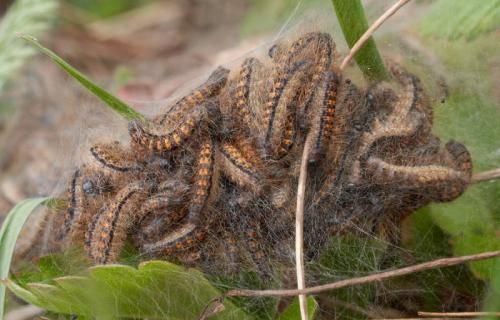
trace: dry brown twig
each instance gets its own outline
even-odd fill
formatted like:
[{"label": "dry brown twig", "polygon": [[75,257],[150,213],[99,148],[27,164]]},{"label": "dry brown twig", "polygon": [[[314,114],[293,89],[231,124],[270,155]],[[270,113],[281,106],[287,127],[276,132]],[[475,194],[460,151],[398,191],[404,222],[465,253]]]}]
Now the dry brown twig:
[{"label": "dry brown twig", "polygon": [[[296,218],[296,234],[295,249],[296,263],[297,287],[299,290],[305,288],[305,274],[304,269],[303,246],[303,235],[304,213],[305,189],[307,178],[307,168],[309,160],[311,140],[311,135],[308,135],[304,146],[301,162],[299,179],[297,191]],[[299,303],[302,320],[308,320],[307,300],[306,295],[299,295]]]},{"label": "dry brown twig", "polygon": [[493,180],[500,179],[500,168],[496,168],[498,169],[495,169],[478,173],[472,176],[471,183],[472,184],[480,182],[484,182]]},{"label": "dry brown twig", "polygon": [[[377,282],[387,279],[433,269],[453,266],[469,262],[500,257],[500,250],[471,255],[439,259],[398,269],[376,273],[366,276],[347,279],[334,282],[318,286],[301,289],[265,290],[236,289],[228,291],[222,296],[214,298],[207,306],[204,310],[211,310],[215,309],[211,305],[216,304],[216,306],[221,305],[226,297],[255,297],[278,296],[294,296],[310,294],[317,294],[326,291],[352,286]],[[202,314],[200,319],[206,319],[206,315]]]},{"label": "dry brown twig", "polygon": [[427,319],[431,317],[454,318],[465,318],[486,317],[499,317],[500,319],[500,312],[427,312],[419,311],[417,316],[423,317]]},{"label": "dry brown twig", "polygon": [[[414,318],[416,317],[412,317],[410,318],[390,318],[390,320],[447,320],[451,319],[447,317],[445,318],[441,317],[437,317],[425,318],[420,317]],[[375,318],[371,320],[388,320],[388,318]],[[462,320],[466,319],[470,319],[468,318],[461,318]],[[471,318],[470,320],[472,320]]]},{"label": "dry brown twig", "polygon": [[428,270],[433,269],[453,266],[469,262],[500,257],[500,250],[498,251],[491,251],[478,254],[463,256],[448,258],[443,258],[394,270],[376,273],[370,275],[342,280],[326,284],[299,290],[297,289],[273,290],[258,290],[236,289],[228,291],[224,296],[226,297],[239,296],[255,297],[270,296],[296,296],[302,294],[316,294],[322,292],[351,286],[376,282],[391,278]]}]

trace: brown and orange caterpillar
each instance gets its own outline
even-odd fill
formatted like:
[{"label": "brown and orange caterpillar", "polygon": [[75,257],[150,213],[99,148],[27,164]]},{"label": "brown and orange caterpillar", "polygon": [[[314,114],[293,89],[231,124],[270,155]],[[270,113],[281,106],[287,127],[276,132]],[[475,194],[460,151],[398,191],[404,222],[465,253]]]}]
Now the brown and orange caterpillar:
[{"label": "brown and orange caterpillar", "polygon": [[90,258],[100,264],[104,264],[110,261],[116,261],[124,243],[127,235],[127,231],[137,218],[133,215],[141,198],[144,198],[143,192],[144,186],[139,182],[133,182],[118,192],[114,200],[101,209],[94,217],[88,227],[85,237],[85,246]]},{"label": "brown and orange caterpillar", "polygon": [[307,136],[312,139],[306,200],[307,218],[305,229],[306,256],[313,257],[333,234],[347,229],[348,223],[365,221],[370,233],[384,216],[396,223],[410,212],[432,201],[449,201],[459,196],[469,184],[472,170],[471,158],[465,147],[456,141],[442,145],[432,133],[432,109],[418,78],[395,65],[391,67],[392,80],[373,84],[367,89],[360,88],[340,73],[333,58],[335,46],[330,35],[322,32],[310,32],[290,42],[283,41],[273,46],[269,57],[245,59],[241,67],[231,73],[221,66],[200,86],[176,102],[168,111],[143,121],[133,121],[129,124],[130,146],[122,147],[112,144],[98,144],[90,149],[90,161],[74,172],[66,198],[69,205],[59,235],[70,244],[84,245],[87,254],[93,263],[111,263],[116,261],[126,239],[130,237],[143,255],[175,258],[187,264],[195,264],[211,274],[225,270],[220,261],[253,267],[263,274],[269,272],[264,265],[291,264],[295,202],[294,187],[298,179],[298,166]]}]

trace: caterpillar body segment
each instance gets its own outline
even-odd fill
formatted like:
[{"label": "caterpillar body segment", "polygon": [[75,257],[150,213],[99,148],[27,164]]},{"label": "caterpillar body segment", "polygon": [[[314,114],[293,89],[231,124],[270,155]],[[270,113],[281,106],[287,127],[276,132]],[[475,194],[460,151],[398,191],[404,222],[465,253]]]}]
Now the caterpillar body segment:
[{"label": "caterpillar body segment", "polygon": [[135,210],[137,210],[140,199],[144,197],[144,184],[140,182],[135,182],[128,185],[118,192],[114,200],[100,210],[98,214],[94,216],[85,236],[85,248],[90,259],[99,264],[104,264],[116,262],[123,246],[134,217]]},{"label": "caterpillar body segment", "polygon": [[202,215],[210,201],[215,195],[217,187],[213,185],[216,180],[215,165],[215,147],[213,141],[207,140],[201,143],[200,150],[193,182],[193,186],[191,190],[191,202],[186,216],[180,227],[176,229],[157,242],[144,245],[143,248],[146,253],[161,251],[167,254],[176,251],[182,251],[190,247],[204,238],[207,226],[203,225],[204,221]]}]

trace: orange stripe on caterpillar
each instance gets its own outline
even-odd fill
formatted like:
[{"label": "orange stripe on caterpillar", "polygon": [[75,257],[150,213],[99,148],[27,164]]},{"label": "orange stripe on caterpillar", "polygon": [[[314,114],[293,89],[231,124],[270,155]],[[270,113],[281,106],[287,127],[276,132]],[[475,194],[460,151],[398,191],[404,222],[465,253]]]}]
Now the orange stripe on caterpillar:
[{"label": "orange stripe on caterpillar", "polygon": [[133,142],[143,147],[155,152],[163,152],[172,150],[178,147],[187,139],[191,136],[196,127],[198,127],[205,113],[204,107],[205,105],[200,106],[185,117],[184,121],[182,122],[174,129],[165,133],[161,133],[161,131],[165,131],[163,126],[150,122],[143,123],[143,122],[136,120],[129,123],[129,133]]},{"label": "orange stripe on caterpillar", "polygon": [[146,244],[159,238],[164,229],[173,224],[178,222],[187,215],[186,210],[179,210],[178,205],[176,202],[177,199],[172,199],[172,194],[159,194],[147,200],[142,204],[138,213],[136,225],[137,225],[137,229],[133,236],[134,244],[138,247],[142,247]]},{"label": "orange stripe on caterpillar", "polygon": [[[266,128],[266,135],[265,140],[268,141],[274,122],[277,104],[280,99],[284,89],[291,76],[294,74],[297,69],[297,62],[291,62],[296,58],[298,53],[314,39],[316,33],[309,33],[295,41],[290,47],[288,51],[283,50],[285,55],[284,57],[279,57],[276,55],[271,56],[277,63],[273,79],[275,79],[273,83],[266,103],[264,104],[262,112],[262,119],[264,128]],[[304,62],[300,62],[300,64],[304,64]]]},{"label": "orange stripe on caterpillar", "polygon": [[155,122],[164,125],[168,123],[173,124],[182,118],[185,114],[190,112],[192,109],[201,104],[206,100],[219,94],[221,90],[225,85],[227,81],[229,73],[229,70],[219,66],[209,77],[206,82],[189,94],[180,100],[165,114],[155,119]]},{"label": "orange stripe on caterpillar", "polygon": [[190,247],[204,238],[207,227],[202,225],[203,221],[201,216],[209,201],[213,186],[214,181],[218,181],[214,177],[214,145],[212,141],[206,141],[201,144],[195,175],[193,186],[191,192],[192,196],[190,205],[186,220],[180,227],[162,239],[154,243],[144,245],[143,250],[147,253],[162,251],[167,254],[171,253],[175,250],[180,251]]},{"label": "orange stripe on caterpillar", "polygon": [[238,144],[224,143],[220,146],[220,162],[223,172],[228,178],[239,186],[248,188],[256,193],[260,193],[262,190],[263,178],[260,173],[263,168],[260,157],[254,147],[246,143],[242,142]]},{"label": "orange stripe on caterpillar", "polygon": [[237,118],[241,125],[247,131],[254,128],[253,124],[255,116],[250,108],[250,103],[249,99],[250,93],[250,87],[252,80],[255,65],[260,64],[256,58],[246,58],[242,64],[238,77],[236,81],[236,86],[234,91],[233,100],[232,112],[236,112]]},{"label": "orange stripe on caterpillar", "polygon": [[65,214],[65,218],[62,229],[60,232],[59,239],[63,239],[69,233],[72,228],[74,224],[74,220],[80,216],[83,205],[82,202],[83,193],[81,180],[82,178],[80,169],[77,169],[73,174],[68,192],[69,201],[68,202],[68,207]]},{"label": "orange stripe on caterpillar", "polygon": [[[299,117],[299,124],[303,126],[306,121],[306,108],[310,102],[316,87],[320,81],[324,71],[328,69],[331,63],[331,58],[333,50],[333,43],[329,34],[314,32],[305,35],[293,43],[283,58],[273,57],[278,63],[274,78],[276,79],[272,86],[267,103],[263,106],[262,117],[266,135],[264,141],[266,155],[274,159],[280,159],[286,155],[294,143],[297,119]],[[285,104],[283,115],[278,115],[278,108],[283,99]],[[287,85],[296,74],[297,83],[288,90]],[[317,61],[309,62],[317,56]],[[316,52],[318,46],[320,54]],[[283,93],[286,89],[290,93]]]},{"label": "orange stripe on caterpillar", "polygon": [[301,121],[300,122],[301,127],[306,127],[306,123],[308,111],[310,105],[317,87],[324,79],[327,71],[330,67],[332,60],[334,44],[330,35],[326,33],[318,33],[316,41],[309,45],[312,51],[311,54],[317,60],[313,63],[311,78],[304,82],[304,85],[302,89],[303,93],[301,98],[302,102],[298,107],[298,116]]},{"label": "orange stripe on caterpillar", "polygon": [[68,198],[69,205],[61,231],[58,237],[61,240],[65,239],[68,244],[81,242],[84,240],[87,227],[98,208],[94,207],[103,200],[110,191],[108,176],[99,171],[96,171],[95,168],[84,165],[75,171],[71,183]]},{"label": "orange stripe on caterpillar", "polygon": [[466,173],[438,164],[434,164],[421,166],[406,166],[391,164],[379,158],[371,156],[367,159],[366,166],[366,173],[371,182],[378,184],[395,184],[400,187],[417,188],[419,189],[426,188],[433,191],[428,193],[433,201],[449,201],[457,197],[462,193],[469,182],[470,178]]},{"label": "orange stripe on caterpillar", "polygon": [[278,80],[280,84],[274,86],[268,102],[265,107],[263,120],[267,119],[266,134],[264,144],[266,156],[276,159],[282,158],[293,144],[296,128],[296,114],[298,93],[309,67],[306,63],[299,63],[292,67],[288,72],[284,78]]},{"label": "orange stripe on caterpillar", "polygon": [[123,246],[128,230],[133,223],[132,218],[134,213],[137,208],[139,200],[143,197],[142,192],[144,188],[144,184],[139,182],[135,182],[128,185],[119,191],[113,201],[102,207],[100,211],[94,218],[89,226],[86,236],[86,250],[90,258],[95,262],[99,264],[104,264],[112,262],[116,262]]},{"label": "orange stripe on caterpillar", "polygon": [[306,62],[311,66],[308,71],[310,80],[304,82],[301,90],[301,94],[296,95],[301,98],[301,102],[298,106],[301,117],[305,116],[309,104],[314,92],[315,88],[321,80],[322,75],[330,66],[332,58],[334,45],[330,35],[326,33],[312,32],[301,37],[294,42],[292,44],[288,50],[281,50],[282,57],[275,55],[271,56],[277,63],[274,79],[276,79],[272,86],[268,101],[265,107],[263,120],[265,124],[269,125],[269,120],[273,118],[273,109],[280,97],[283,89],[286,84],[286,79],[291,70],[298,63]]},{"label": "orange stripe on caterpillar", "polygon": [[[338,185],[338,181],[342,175],[346,174],[345,168],[349,168],[349,152],[347,152],[353,145],[357,136],[353,134],[357,129],[353,128],[351,124],[348,127],[344,122],[344,126],[337,125],[333,127],[336,137],[342,139],[339,141],[337,140],[333,146],[333,153],[337,154],[341,156],[330,169],[325,179],[314,198],[312,204],[316,206],[323,202],[327,198],[332,195],[334,187]],[[338,101],[336,109],[346,113],[351,116],[358,106],[362,97],[360,92],[349,78],[339,82],[339,87],[337,91]],[[344,139],[349,137],[349,140]]]},{"label": "orange stripe on caterpillar", "polygon": [[130,153],[125,150],[121,148],[117,142],[112,144],[96,144],[90,148],[90,152],[93,158],[104,167],[121,173],[139,169],[143,166],[141,166],[132,160]]},{"label": "orange stripe on caterpillar", "polygon": [[191,219],[197,219],[199,213],[203,208],[208,200],[211,187],[214,170],[214,146],[212,141],[208,142],[202,143],[198,160],[197,170],[195,174],[195,179],[192,194],[192,204],[189,215]]},{"label": "orange stripe on caterpillar", "polygon": [[312,135],[314,138],[314,143],[312,147],[310,158],[310,162],[318,161],[321,156],[323,155],[334,132],[334,124],[335,112],[337,101],[337,95],[339,80],[336,74],[332,72],[329,72],[322,86],[323,86],[322,90],[317,91],[319,92],[321,100],[320,107],[311,128]]}]

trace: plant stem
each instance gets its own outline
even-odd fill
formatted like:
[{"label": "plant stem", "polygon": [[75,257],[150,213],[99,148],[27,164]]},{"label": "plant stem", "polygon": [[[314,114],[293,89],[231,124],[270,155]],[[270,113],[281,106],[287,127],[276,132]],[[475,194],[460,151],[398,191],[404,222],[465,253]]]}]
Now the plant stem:
[{"label": "plant stem", "polygon": [[[296,229],[295,254],[296,262],[297,288],[300,290],[306,288],[305,279],[304,256],[303,252],[304,247],[303,245],[304,213],[305,193],[307,178],[307,166],[308,164],[312,140],[312,136],[310,133],[306,139],[303,151],[300,168],[299,180],[297,190],[296,217]],[[308,320],[307,299],[306,295],[299,295],[299,305],[302,320]]]},{"label": "plant stem", "polygon": [[[368,28],[368,23],[360,0],[332,0],[338,20],[350,49],[365,32]],[[370,38],[354,57],[359,67],[368,81],[387,80],[391,78],[385,66],[381,56],[372,37]]]}]

